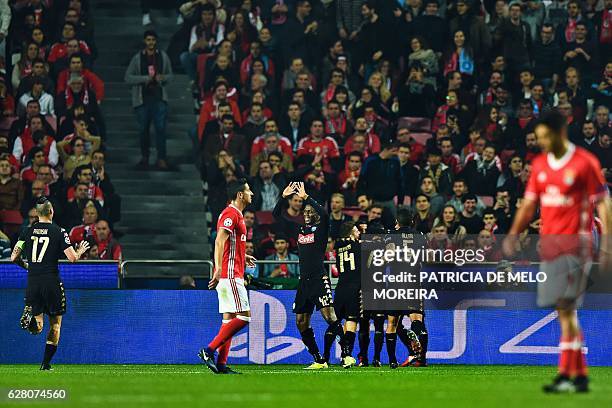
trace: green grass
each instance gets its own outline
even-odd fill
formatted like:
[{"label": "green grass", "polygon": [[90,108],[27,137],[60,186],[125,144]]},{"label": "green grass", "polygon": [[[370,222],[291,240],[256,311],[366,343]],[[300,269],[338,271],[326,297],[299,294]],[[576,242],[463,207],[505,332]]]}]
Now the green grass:
[{"label": "green grass", "polygon": [[[436,365],[425,368],[401,368],[396,370],[369,368],[354,368],[347,370],[337,367],[315,372],[303,371],[301,366],[286,365],[264,366],[233,366],[244,374],[237,376],[212,375],[204,366],[190,365],[55,365],[53,372],[39,372],[37,366],[29,365],[0,365],[0,407],[46,406],[67,407],[99,407],[112,408],[144,406],[189,408],[194,406],[247,408],[254,407],[276,408],[320,407],[346,408],[359,406],[376,407],[492,407],[540,407],[551,408],[574,407],[612,407],[612,367],[591,367],[592,389],[589,394],[573,395],[545,395],[540,390],[541,385],[554,375],[554,367],[512,366],[464,366]],[[67,400],[59,402],[7,402],[6,395],[8,388],[65,389],[68,394]]]}]

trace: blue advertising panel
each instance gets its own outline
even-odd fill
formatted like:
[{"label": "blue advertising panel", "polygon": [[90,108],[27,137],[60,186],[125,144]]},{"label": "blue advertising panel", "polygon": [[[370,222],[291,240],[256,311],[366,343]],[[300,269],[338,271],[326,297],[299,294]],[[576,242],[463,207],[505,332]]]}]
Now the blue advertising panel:
[{"label": "blue advertising panel", "polygon": [[[61,343],[54,361],[58,363],[104,364],[198,364],[197,351],[214,337],[221,321],[215,291],[95,290],[67,290],[68,310],[63,322]],[[498,293],[491,298],[463,299],[455,310],[434,310],[426,314],[430,340],[428,358],[431,363],[460,364],[556,364],[559,333],[554,312],[547,310],[514,310],[505,306],[515,294],[506,294],[506,298]],[[300,339],[291,309],[295,291],[249,291],[252,313],[252,322],[233,339],[230,357],[232,363],[278,364],[287,363],[305,364],[311,361]],[[0,363],[36,363],[40,361],[45,341],[44,335],[33,336],[19,328],[19,319],[23,306],[23,290],[1,290],[0,296]],[[578,313],[586,336],[587,360],[592,365],[612,365],[609,341],[612,335],[612,310],[583,310]],[[317,313],[313,318],[313,325],[320,347],[326,324]],[[399,344],[398,359],[406,358],[406,350]],[[334,345],[333,353],[339,357],[339,349]]]},{"label": "blue advertising panel", "polygon": [[[91,262],[82,261],[73,264],[67,262],[59,264],[60,274],[65,288],[70,289],[109,289],[118,288],[118,262],[114,261],[101,261]],[[20,267],[10,262],[0,262],[0,289],[18,289],[25,288],[27,283],[27,271]]]}]

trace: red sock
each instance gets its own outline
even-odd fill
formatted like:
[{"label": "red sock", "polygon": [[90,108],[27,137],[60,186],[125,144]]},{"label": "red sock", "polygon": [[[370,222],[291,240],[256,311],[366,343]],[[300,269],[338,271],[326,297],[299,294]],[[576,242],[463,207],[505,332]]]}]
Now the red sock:
[{"label": "red sock", "polygon": [[223,344],[218,350],[219,354],[218,353],[217,365],[226,365],[228,358],[229,352],[231,347],[231,343],[232,339],[231,338]]},{"label": "red sock", "polygon": [[[231,338],[230,338],[218,348],[219,356],[218,354],[217,365],[226,365],[228,356],[231,345]],[[223,325],[224,325],[228,324],[231,320],[223,320]]]},{"label": "red sock", "polygon": [[575,359],[575,374],[578,376],[588,376],[588,370],[587,366],[586,357],[582,349],[583,344],[584,340],[582,332],[580,334],[576,337],[576,341],[578,345],[578,349],[575,352],[574,361]]},{"label": "red sock", "polygon": [[209,343],[208,348],[212,350],[216,350],[229,340],[239,331],[248,324],[250,318],[242,316],[239,316],[232,319],[226,324],[222,324],[222,325],[216,337]]},{"label": "red sock", "polygon": [[569,378],[570,373],[573,354],[572,352],[571,345],[573,338],[569,337],[561,336],[560,342],[559,344],[560,354],[558,367],[558,371],[560,375],[568,376]]}]

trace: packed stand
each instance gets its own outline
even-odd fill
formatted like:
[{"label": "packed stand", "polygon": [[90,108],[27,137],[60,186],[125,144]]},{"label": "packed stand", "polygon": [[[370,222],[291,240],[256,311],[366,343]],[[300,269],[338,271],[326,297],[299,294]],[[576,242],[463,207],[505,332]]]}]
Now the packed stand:
[{"label": "packed stand", "polygon": [[[571,142],[590,150],[600,161],[607,181],[612,182],[612,160],[610,111],[612,88],[612,0],[527,1],[409,0],[404,2],[347,0],[236,0],[196,0],[180,5],[182,25],[173,37],[167,52],[176,68],[182,68],[192,81],[197,123],[189,133],[196,146],[203,180],[208,183],[208,204],[214,220],[227,202],[223,187],[233,179],[247,177],[255,194],[252,210],[245,213],[250,251],[260,258],[285,257],[296,250],[296,223],[301,223],[301,199],[292,197],[279,219],[270,215],[288,181],[305,181],[310,196],[329,207],[333,239],[343,221],[357,218],[362,225],[377,223],[392,229],[398,205],[412,208],[415,226],[442,247],[486,247],[492,258],[500,256],[495,235],[507,232],[521,200],[534,156],[539,152],[534,132],[535,120],[545,111],[557,107],[568,119]],[[285,267],[282,271],[266,268],[258,272],[263,276],[292,276],[295,272]],[[540,223],[536,218],[529,229],[537,233]]]},{"label": "packed stand", "polygon": [[35,201],[44,194],[54,206],[54,221],[68,231],[73,244],[87,239],[91,245],[86,259],[121,259],[121,247],[112,235],[112,225],[120,219],[120,200],[106,171],[105,126],[101,108],[104,97],[104,82],[95,72],[94,64],[97,55],[89,0],[0,0],[0,154],[0,220],[3,231],[0,235],[0,245],[3,259],[10,256],[11,241],[15,241],[21,228],[29,226],[37,221]]}]

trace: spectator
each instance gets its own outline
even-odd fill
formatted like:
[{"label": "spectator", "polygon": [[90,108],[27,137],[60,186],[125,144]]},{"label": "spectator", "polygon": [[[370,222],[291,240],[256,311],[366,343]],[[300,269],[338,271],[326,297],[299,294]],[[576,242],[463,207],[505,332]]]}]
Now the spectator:
[{"label": "spectator", "polygon": [[533,49],[534,75],[544,84],[546,91],[554,90],[558,84],[562,58],[561,53],[561,49],[557,41],[555,41],[555,34],[553,25],[549,23],[544,23],[541,28],[539,38],[535,41]]},{"label": "spectator", "polygon": [[[104,194],[100,188],[93,182],[93,171],[90,165],[81,165],[73,171],[73,178],[77,187],[81,184],[87,185],[86,196],[89,200],[95,200],[102,208],[104,205]],[[69,203],[74,200],[76,196],[76,188],[72,186],[67,189],[67,199]]]},{"label": "spectator", "polygon": [[[492,44],[490,32],[481,17],[474,13],[468,0],[457,0],[456,5],[457,16],[453,18],[449,21],[449,31],[455,35],[455,44],[457,44],[457,30],[462,30],[461,32],[468,41],[471,49],[464,51],[474,53],[468,57],[473,58],[472,67],[474,62],[481,64],[487,55]],[[459,70],[463,73],[469,73],[467,55],[464,55],[460,64],[452,70]]]},{"label": "spectator", "polygon": [[446,196],[450,195],[453,177],[451,169],[446,164],[442,163],[442,151],[436,147],[429,150],[427,156],[427,164],[421,171],[419,177],[420,180],[427,176],[431,178],[434,184],[435,189],[441,194]]},{"label": "spectator", "polygon": [[248,148],[245,136],[235,132],[236,124],[233,116],[228,114],[221,118],[221,127],[216,134],[208,134],[203,141],[203,157],[205,161],[209,160],[211,156],[215,155],[222,150],[226,150],[241,163],[246,163],[249,157]]},{"label": "spectator", "polygon": [[302,56],[306,65],[311,65],[315,63],[317,55],[316,56],[318,42],[319,28],[319,24],[312,12],[312,3],[308,0],[298,0],[295,6],[295,12],[289,16],[285,24],[285,34],[284,39],[285,51],[285,55],[289,57],[294,56]]},{"label": "spectator", "polygon": [[413,224],[415,229],[420,232],[424,234],[428,234],[432,229],[435,216],[431,213],[430,208],[429,198],[423,194],[419,194],[415,199],[415,213],[413,217]]},{"label": "spectator", "polygon": [[[259,170],[259,164],[264,161],[269,161],[273,160],[272,166],[274,171],[284,171],[289,172],[293,171],[293,167],[292,158],[281,149],[280,144],[280,139],[278,135],[274,133],[265,134],[265,148],[259,153],[251,159],[251,164],[250,175],[255,176]],[[274,164],[278,167],[274,170]],[[271,157],[275,155],[275,158]]]},{"label": "spectator", "polygon": [[290,102],[287,108],[287,115],[281,120],[280,127],[281,134],[286,135],[291,142],[291,145],[294,151],[297,151],[297,147],[300,140],[308,136],[308,126],[302,116],[302,112],[301,105],[295,102]]},{"label": "spectator", "polygon": [[[85,148],[86,140],[77,136],[68,142],[62,142],[58,143],[58,151],[64,164],[63,171],[64,169],[64,179],[69,180],[72,176],[75,169],[81,166],[90,164],[91,162],[93,151],[98,150],[100,146],[100,141],[98,137],[92,136],[91,144],[92,144],[91,150],[87,151]],[[68,154],[64,148],[65,144],[70,143],[72,153]]]},{"label": "spectator", "polygon": [[259,162],[259,168],[258,175],[250,181],[250,185],[254,194],[252,205],[257,211],[272,211],[276,205],[280,196],[280,194],[287,184],[288,181],[283,173],[278,173],[274,174],[272,167],[268,160]]},{"label": "spectator", "polygon": [[[270,264],[266,264],[263,269],[263,277],[274,278],[299,278],[299,266],[297,262],[292,264],[280,263]],[[300,260],[298,256],[288,251],[289,245],[289,241],[285,235],[281,233],[277,233],[274,238],[274,244],[275,254],[266,257],[266,260],[279,261],[283,261],[287,260],[294,261]]]},{"label": "spectator", "polygon": [[438,226],[442,225],[446,227],[446,232],[454,246],[459,246],[467,234],[466,228],[460,224],[459,214],[458,213],[454,206],[446,204],[443,209],[440,216],[435,219],[433,227],[434,229]]},{"label": "spectator", "polygon": [[[358,117],[355,121],[355,126],[354,133],[346,141],[344,145],[344,153],[347,154],[356,150],[364,153],[364,158],[366,158],[370,155],[380,153],[381,145],[378,135],[374,133],[374,129],[369,129],[367,120],[363,117]],[[362,138],[364,142],[361,142]],[[357,141],[357,139],[361,140]]]},{"label": "spectator", "polygon": [[353,151],[347,155],[347,158],[345,162],[345,168],[339,173],[338,180],[338,184],[340,187],[340,192],[342,195],[344,200],[351,206],[356,204],[358,182],[362,164],[362,156],[359,152]]},{"label": "spectator", "polygon": [[157,34],[153,31],[146,31],[144,35],[145,48],[132,58],[125,74],[125,81],[132,87],[132,105],[135,110],[140,129],[140,138],[141,158],[138,168],[147,169],[149,165],[149,147],[150,141],[149,130],[152,121],[156,132],[157,166],[158,170],[168,170],[166,159],[166,136],[167,102],[168,98],[166,86],[172,79],[172,68],[167,54],[163,51],[157,49]]},{"label": "spectator", "polygon": [[99,220],[95,226],[95,238],[99,254],[99,259],[106,260],[116,260],[120,261],[122,257],[122,250],[121,246],[114,238],[109,226],[108,222],[104,220]]},{"label": "spectator", "polygon": [[433,100],[434,102],[434,88],[431,83],[425,83],[426,78],[423,67],[418,63],[410,66],[409,73],[405,83],[401,86],[398,92],[399,116],[416,117],[430,117],[434,111]]},{"label": "spectator", "polygon": [[0,158],[0,210],[20,210],[24,196],[24,192],[22,183],[19,179],[12,176],[11,165],[7,158]]},{"label": "spectator", "polygon": [[508,66],[517,70],[521,68],[529,65],[532,42],[531,37],[531,30],[528,24],[522,20],[522,10],[520,2],[512,2],[509,8],[509,17],[501,21],[496,31],[495,36],[496,42],[498,46],[502,47],[504,57]]},{"label": "spectator", "polygon": [[495,147],[489,144],[484,150],[482,155],[466,164],[465,168],[462,172],[462,177],[468,181],[470,191],[475,194],[482,195],[494,196],[497,182],[500,172],[495,161],[496,154]]},{"label": "spectator", "polygon": [[395,209],[394,198],[401,195],[402,191],[400,179],[401,175],[400,170],[400,163],[397,157],[397,145],[389,143],[384,145],[379,153],[368,158],[363,164],[359,178],[358,185],[358,190],[366,194],[374,200],[390,210],[394,213]]},{"label": "spectator", "polygon": [[180,57],[183,67],[191,80],[195,83],[197,76],[196,67],[198,55],[212,52],[219,43],[223,40],[225,31],[224,25],[216,21],[215,7],[211,2],[200,6],[200,22],[192,27],[188,47],[188,52],[182,53]]},{"label": "spectator", "polygon": [[30,91],[25,93],[20,97],[17,112],[19,116],[22,116],[25,112],[27,104],[30,100],[36,100],[39,102],[40,110],[40,114],[55,116],[54,103],[53,97],[44,91],[44,85],[43,80],[37,79],[32,82],[32,86]]},{"label": "spectator", "polygon": [[338,145],[334,139],[330,137],[324,136],[324,128],[323,121],[319,119],[316,119],[312,121],[310,128],[310,135],[306,138],[301,140],[298,145],[298,149],[297,153],[298,157],[307,154],[315,156],[317,155],[321,155],[323,166],[323,171],[330,173],[333,171],[332,168],[338,168],[338,160],[340,156]]},{"label": "spectator", "polygon": [[[400,197],[404,197],[407,196],[414,199],[416,193],[419,176],[419,168],[410,162],[411,148],[408,143],[403,143],[399,145],[398,152],[398,158],[400,163],[400,167],[402,190]],[[398,203],[404,202],[398,198]]]},{"label": "spectator", "polygon": [[437,0],[426,0],[423,2],[424,6],[424,11],[414,19],[413,28],[415,33],[419,33],[431,46],[432,50],[439,54],[443,52],[446,46],[448,35],[448,28],[445,21],[439,14],[439,4]]},{"label": "spectator", "polygon": [[68,116],[69,112],[74,111],[78,106],[82,106],[85,114],[94,119],[97,124],[101,127],[103,126],[102,118],[97,101],[97,97],[95,91],[85,86],[84,78],[78,74],[71,74],[68,80],[68,86],[65,91],[56,96],[55,107],[58,118],[64,117]]},{"label": "spectator", "polygon": [[429,208],[430,213],[434,216],[438,216],[442,210],[445,202],[445,198],[436,191],[435,184],[431,176],[426,176],[421,179],[419,190],[420,194],[427,196],[429,202],[430,210]]},{"label": "spectator", "polygon": [[20,162],[28,156],[29,152],[34,146],[38,146],[42,148],[49,164],[53,166],[57,165],[59,157],[56,147],[56,142],[50,135],[46,135],[43,129],[43,119],[39,116],[35,116],[30,119],[28,127],[24,130],[23,134],[16,139],[13,148],[13,155],[18,162]]},{"label": "spectator", "polygon": [[32,183],[36,179],[36,175],[39,170],[40,166],[46,165],[46,158],[44,150],[38,146],[34,146],[30,151],[28,155],[28,162],[31,164],[22,168],[19,178],[23,181],[27,183]]},{"label": "spectator", "polygon": [[94,92],[96,96],[96,100],[99,105],[104,98],[104,82],[94,73],[84,67],[84,63],[82,55],[78,54],[75,54],[70,57],[69,63],[69,67],[60,72],[57,79],[56,90],[56,94],[61,94],[67,90],[70,78],[82,77],[84,82],[84,88]]},{"label": "spectator", "polygon": [[72,243],[78,243],[84,240],[87,240],[91,238],[96,239],[96,230],[95,226],[98,221],[98,211],[93,201],[88,201],[83,210],[83,216],[81,225],[74,226],[70,231],[69,236]]},{"label": "spectator", "polygon": [[476,210],[477,201],[477,197],[472,193],[468,193],[463,196],[462,201],[463,205],[463,209],[460,215],[460,221],[461,225],[465,227],[467,234],[478,234],[483,227],[483,223],[481,218],[478,214]]}]

